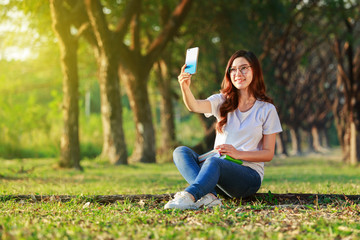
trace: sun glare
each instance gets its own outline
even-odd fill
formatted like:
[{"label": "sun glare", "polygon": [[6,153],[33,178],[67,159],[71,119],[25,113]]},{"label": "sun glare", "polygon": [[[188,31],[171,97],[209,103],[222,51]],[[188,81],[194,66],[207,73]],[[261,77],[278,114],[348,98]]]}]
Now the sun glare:
[{"label": "sun glare", "polygon": [[[29,28],[29,22],[26,16],[22,12],[14,10],[6,12],[7,18],[0,23],[0,39],[3,39],[0,43],[0,60],[13,61],[24,61],[30,58],[34,57],[33,50],[29,43],[28,39],[30,39],[38,33],[34,30]],[[0,0],[0,5],[8,4],[8,1],[4,0]]]},{"label": "sun glare", "polygon": [[11,60],[24,61],[30,58],[31,56],[31,49],[29,48],[10,47],[9,47],[6,48],[1,51],[3,52],[0,52],[0,60],[13,61]]}]

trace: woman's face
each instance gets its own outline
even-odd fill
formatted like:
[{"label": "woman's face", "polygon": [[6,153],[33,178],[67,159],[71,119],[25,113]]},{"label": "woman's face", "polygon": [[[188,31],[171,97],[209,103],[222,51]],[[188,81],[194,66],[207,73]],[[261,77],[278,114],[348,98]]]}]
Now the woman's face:
[{"label": "woman's face", "polygon": [[232,84],[238,89],[241,90],[247,90],[248,86],[249,86],[253,79],[253,74],[252,69],[248,61],[243,57],[238,57],[233,61],[232,66],[231,66],[229,71]]}]

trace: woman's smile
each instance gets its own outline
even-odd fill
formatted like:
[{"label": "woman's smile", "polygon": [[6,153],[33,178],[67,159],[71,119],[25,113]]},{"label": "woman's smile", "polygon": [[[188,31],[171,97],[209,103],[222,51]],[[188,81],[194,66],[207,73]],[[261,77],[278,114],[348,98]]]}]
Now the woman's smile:
[{"label": "woman's smile", "polygon": [[235,82],[241,82],[239,83],[246,81],[246,78],[235,78]]}]

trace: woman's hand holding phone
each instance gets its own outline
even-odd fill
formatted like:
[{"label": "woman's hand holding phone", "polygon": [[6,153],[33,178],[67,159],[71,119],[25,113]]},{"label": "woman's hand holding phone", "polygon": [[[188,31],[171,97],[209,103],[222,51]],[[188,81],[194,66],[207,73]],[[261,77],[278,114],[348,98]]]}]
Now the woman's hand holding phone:
[{"label": "woman's hand holding phone", "polygon": [[186,72],[185,71],[186,65],[185,63],[181,69],[181,72],[179,76],[178,77],[178,81],[182,89],[183,88],[189,88],[191,83],[191,74]]}]

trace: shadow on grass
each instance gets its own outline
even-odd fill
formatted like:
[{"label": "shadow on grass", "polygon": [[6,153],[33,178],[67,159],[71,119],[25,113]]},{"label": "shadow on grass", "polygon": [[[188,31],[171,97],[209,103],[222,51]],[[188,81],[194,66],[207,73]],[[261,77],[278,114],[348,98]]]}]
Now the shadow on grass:
[{"label": "shadow on grass", "polygon": [[307,173],[305,174],[301,174],[294,176],[286,176],[282,175],[281,177],[271,176],[268,175],[264,178],[263,183],[274,183],[279,182],[298,183],[302,183],[311,182],[311,184],[324,183],[324,187],[332,182],[336,182],[338,184],[346,184],[358,182],[358,176],[356,175],[342,174],[326,174],[328,173],[322,174],[324,173],[318,174],[311,174]]},{"label": "shadow on grass", "polygon": [[0,174],[0,180],[5,180],[9,181],[22,180],[28,178],[26,177],[17,177],[7,176]]},{"label": "shadow on grass", "polygon": [[340,159],[340,157],[338,158],[334,158],[334,156],[326,154],[322,154],[316,155],[312,154],[308,155],[305,154],[300,156],[282,157],[284,158],[278,157],[274,157],[274,159],[270,162],[265,164],[267,165],[265,166],[272,167],[282,166],[286,167],[291,166],[289,167],[302,166],[317,165],[315,166],[324,165],[334,167],[342,166],[343,164]]}]

